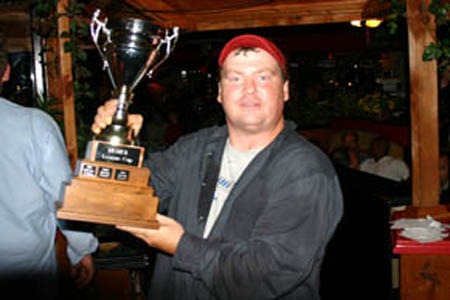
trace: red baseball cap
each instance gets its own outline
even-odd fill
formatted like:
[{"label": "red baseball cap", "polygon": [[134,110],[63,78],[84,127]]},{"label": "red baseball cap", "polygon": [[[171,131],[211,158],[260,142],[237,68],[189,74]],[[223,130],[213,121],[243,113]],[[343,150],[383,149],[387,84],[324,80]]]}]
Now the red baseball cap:
[{"label": "red baseball cap", "polygon": [[227,42],[223,48],[219,56],[218,64],[221,68],[225,60],[232,51],[240,47],[250,47],[259,48],[264,50],[270,54],[277,62],[281,68],[284,74],[286,74],[286,61],[285,57],[278,47],[274,43],[263,37],[255,35],[249,34],[245,34],[236,37]]}]

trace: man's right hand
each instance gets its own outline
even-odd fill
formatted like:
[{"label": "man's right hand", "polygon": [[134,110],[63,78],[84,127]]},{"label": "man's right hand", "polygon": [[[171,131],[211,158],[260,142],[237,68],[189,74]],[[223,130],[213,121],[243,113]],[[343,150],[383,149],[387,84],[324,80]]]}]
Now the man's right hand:
[{"label": "man's right hand", "polygon": [[[118,100],[113,99],[106,102],[106,103],[98,108],[97,113],[94,119],[94,122],[91,127],[92,132],[97,135],[106,127],[112,123],[112,118],[116,110],[118,104]],[[133,130],[135,135],[138,135],[143,123],[143,119],[142,115],[136,114],[128,114],[128,126]]]}]

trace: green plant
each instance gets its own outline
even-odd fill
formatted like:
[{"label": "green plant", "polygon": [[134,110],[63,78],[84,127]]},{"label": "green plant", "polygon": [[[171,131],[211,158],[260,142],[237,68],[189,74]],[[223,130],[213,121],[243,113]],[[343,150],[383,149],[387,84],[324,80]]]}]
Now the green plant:
[{"label": "green plant", "polygon": [[60,102],[58,99],[49,97],[47,98],[42,98],[37,101],[36,102],[36,107],[46,112],[53,117],[61,129],[62,130],[64,129],[63,114],[62,110],[58,107],[60,107]]},{"label": "green plant", "polygon": [[372,116],[376,119],[381,119],[390,118],[397,109],[399,109],[399,102],[395,98],[391,97],[384,93],[376,92],[377,93],[367,94],[359,99],[357,102],[359,109],[365,114]]},{"label": "green plant", "polygon": [[[73,86],[75,102],[75,111],[77,116],[83,116],[85,107],[84,102],[93,100],[96,95],[90,81],[92,74],[87,65],[88,56],[82,45],[89,35],[89,27],[84,18],[84,4],[79,1],[69,1],[64,14],[58,14],[57,11],[58,0],[37,0],[33,1],[23,1],[33,9],[36,17],[33,27],[43,39],[57,37],[57,23],[59,18],[64,17],[68,17],[70,21],[69,30],[61,34],[60,38],[68,38],[64,45],[64,51],[71,53],[72,61]],[[79,155],[83,155],[88,138],[89,130],[85,120],[81,117],[77,117],[77,137],[78,151]],[[37,106],[52,115],[58,121],[63,131],[63,122],[61,122],[61,111],[55,108],[55,104],[61,100],[46,97],[38,102]]]},{"label": "green plant", "polygon": [[[443,75],[450,67],[450,30],[449,24],[450,14],[450,2],[443,0],[432,0],[428,6],[428,7],[422,2],[423,9],[427,11],[434,16],[437,28],[437,39],[426,46],[423,53],[422,61],[430,61],[434,60],[438,61],[440,71]],[[388,22],[389,31],[391,34],[395,34],[398,28],[398,23],[401,18],[408,18],[406,10],[405,1],[397,0],[379,0],[384,3],[388,2],[390,4],[390,8],[386,13],[385,18]],[[423,18],[423,22],[426,24],[430,20],[427,18]]]},{"label": "green plant", "polygon": [[85,22],[83,17],[84,13],[84,4],[73,1],[70,1],[65,13],[58,17],[67,16],[70,21],[69,31],[62,33],[61,37],[69,39],[64,44],[64,51],[71,53],[72,61],[73,85],[75,101],[75,109],[77,116],[77,136],[78,152],[80,156],[83,156],[90,133],[85,119],[79,116],[84,116],[85,101],[92,101],[96,95],[90,82],[92,77],[92,73],[87,66],[88,55],[82,46],[83,41],[89,37],[89,25]]},{"label": "green plant", "polygon": [[343,117],[360,118],[364,117],[364,115],[358,104],[359,92],[347,87],[339,86],[336,89],[333,102],[332,100],[332,106],[333,114],[338,117]]}]

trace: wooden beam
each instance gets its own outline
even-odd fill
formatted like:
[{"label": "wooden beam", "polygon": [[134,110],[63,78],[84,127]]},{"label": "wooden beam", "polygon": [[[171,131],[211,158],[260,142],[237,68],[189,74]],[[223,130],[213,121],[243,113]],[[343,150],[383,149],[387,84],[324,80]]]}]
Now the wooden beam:
[{"label": "wooden beam", "polygon": [[305,24],[315,24],[344,22],[362,18],[369,0],[314,0],[292,1],[271,1],[258,5],[244,5],[237,0],[235,4],[227,2],[216,8],[210,8],[204,3],[197,5],[201,8],[191,7],[191,2],[172,1],[179,5],[168,5],[166,1],[155,1],[151,2],[140,0],[129,0],[128,3],[137,9],[141,9],[143,13],[160,25],[166,27],[179,26],[185,30],[196,31],[218,30],[276,26],[287,26]]},{"label": "wooden beam", "polygon": [[[64,126],[67,151],[73,169],[78,158],[77,147],[77,141],[74,96],[72,69],[72,58],[71,53],[66,53],[64,50],[64,43],[70,39],[66,38],[62,38],[61,35],[64,32],[69,32],[70,28],[70,21],[68,17],[63,16],[58,18],[58,37],[59,59],[59,69],[61,81],[60,90],[60,98],[63,104],[64,120]],[[60,0],[58,3],[57,10],[58,14],[64,14],[68,5],[69,0]]]},{"label": "wooden beam", "polygon": [[12,52],[31,51],[30,30],[30,22],[29,15],[25,9],[12,9],[7,12],[4,8],[0,10],[0,26],[3,30],[3,35],[7,38],[8,42],[8,51]]},{"label": "wooden beam", "polygon": [[410,300],[421,300],[425,299],[432,300],[439,300],[448,299],[450,287],[450,273],[448,272],[450,265],[450,255],[417,255],[405,254],[400,256],[401,264],[400,284],[401,290],[401,299]]},{"label": "wooden beam", "polygon": [[438,164],[439,160],[438,117],[438,91],[437,64],[435,61],[427,62],[422,62],[422,56],[424,49],[430,42],[435,41],[435,34],[436,28],[433,16],[427,12],[427,8],[432,0],[425,0],[421,1],[413,0],[407,0],[407,5],[409,49],[410,87],[411,123],[412,155],[413,207],[430,207],[437,206],[439,202],[439,169]]}]

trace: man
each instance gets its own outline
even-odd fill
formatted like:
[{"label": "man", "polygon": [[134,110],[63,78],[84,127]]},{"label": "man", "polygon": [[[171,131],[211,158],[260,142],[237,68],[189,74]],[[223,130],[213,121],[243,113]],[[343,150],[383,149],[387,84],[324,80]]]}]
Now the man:
[{"label": "man", "polygon": [[359,145],[359,140],[357,132],[346,132],[341,138],[342,146],[338,148],[331,153],[331,159],[337,163],[349,168],[360,169],[360,163],[364,160],[364,156],[361,153]]},{"label": "man", "polygon": [[[342,215],[342,197],[335,171],[324,153],[301,137],[285,123],[282,115],[284,103],[289,99],[289,92],[285,58],[276,45],[264,38],[253,35],[241,35],[228,42],[219,56],[220,76],[218,100],[226,113],[226,126],[202,129],[198,132],[181,138],[165,152],[151,154],[147,163],[152,172],[151,182],[160,201],[160,211],[166,215],[157,215],[160,226],[158,230],[127,227],[118,227],[130,232],[160,251],[156,260],[148,299],[319,299],[319,272],[326,247]],[[97,133],[109,123],[117,102],[110,101],[99,110],[92,128]],[[142,119],[132,115],[130,120],[136,130]]]},{"label": "man", "polygon": [[[37,299],[55,299],[58,293],[57,278],[57,263],[55,249],[55,237],[57,232],[56,207],[60,202],[60,193],[64,182],[70,181],[71,170],[60,131],[53,119],[40,110],[20,106],[0,97],[0,139],[2,143],[0,150],[0,230],[1,234],[0,245],[0,284],[2,299],[30,298]],[[96,249],[98,242],[91,234],[71,231],[65,232],[68,242],[67,252],[74,267],[70,270],[78,287],[82,287],[91,281],[94,271],[93,259],[90,254]],[[0,40],[0,72],[1,76],[0,91],[3,83],[8,80],[10,71],[3,40]]]},{"label": "man", "polygon": [[360,170],[366,172],[393,180],[398,182],[405,181],[410,177],[410,171],[408,165],[402,160],[388,155],[390,147],[390,142],[386,137],[380,136],[375,138],[370,142],[369,154],[370,158],[366,159],[361,163]]}]

